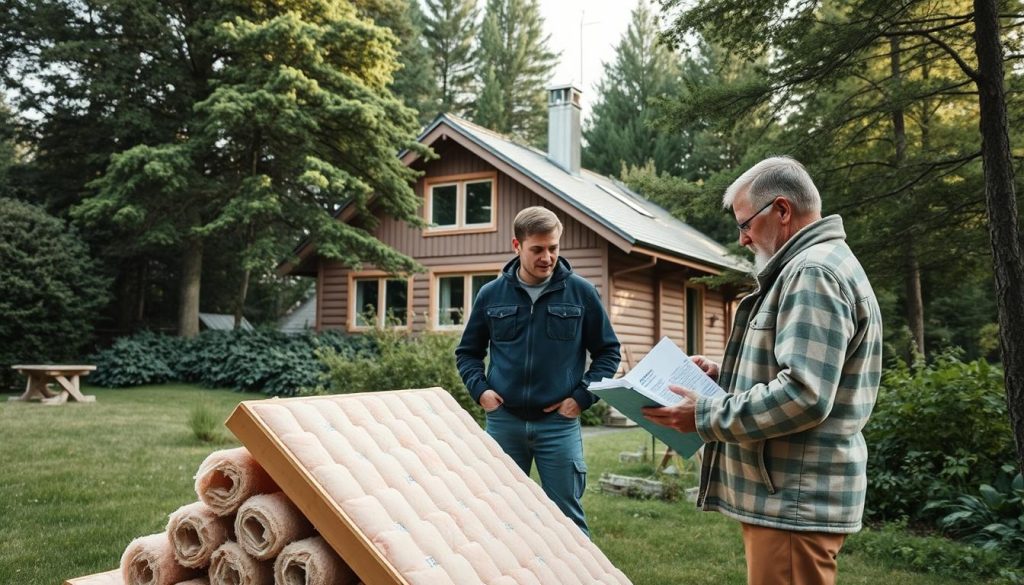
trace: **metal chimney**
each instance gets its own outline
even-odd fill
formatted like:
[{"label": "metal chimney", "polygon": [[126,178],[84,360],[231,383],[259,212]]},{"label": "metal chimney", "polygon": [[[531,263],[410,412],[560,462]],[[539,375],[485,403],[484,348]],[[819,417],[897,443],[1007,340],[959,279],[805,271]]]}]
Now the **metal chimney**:
[{"label": "metal chimney", "polygon": [[570,83],[549,88],[548,105],[549,116],[548,129],[548,159],[574,175],[579,175],[581,156],[581,90]]}]

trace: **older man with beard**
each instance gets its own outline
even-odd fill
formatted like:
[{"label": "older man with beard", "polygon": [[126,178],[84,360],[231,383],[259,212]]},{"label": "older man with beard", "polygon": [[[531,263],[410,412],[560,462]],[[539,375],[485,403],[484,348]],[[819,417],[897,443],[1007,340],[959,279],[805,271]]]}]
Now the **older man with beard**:
[{"label": "older man with beard", "polygon": [[670,387],[685,398],[677,406],[645,409],[649,420],[685,432],[696,432],[706,442],[697,505],[741,521],[749,585],[834,584],[837,572],[836,558],[847,534],[860,530],[865,497],[867,449],[861,432],[874,406],[881,372],[882,327],[876,298],[861,265],[847,245],[840,216],[821,217],[820,195],[803,166],[789,157],[773,157],[756,164],[729,187],[722,201],[737,219],[740,244],[755,252],[757,289],[740,302],[722,365],[698,355],[692,360],[728,392],[724,397],[708,398],[677,386]]}]

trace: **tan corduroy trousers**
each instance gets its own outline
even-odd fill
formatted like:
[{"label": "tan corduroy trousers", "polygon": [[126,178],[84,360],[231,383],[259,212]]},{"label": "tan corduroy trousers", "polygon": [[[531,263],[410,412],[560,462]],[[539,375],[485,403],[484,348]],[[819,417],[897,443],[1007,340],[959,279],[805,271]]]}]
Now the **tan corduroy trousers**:
[{"label": "tan corduroy trousers", "polygon": [[788,531],[742,523],[743,538],[747,564],[747,575],[748,585],[835,585],[837,572],[837,556],[846,538],[845,534]]}]

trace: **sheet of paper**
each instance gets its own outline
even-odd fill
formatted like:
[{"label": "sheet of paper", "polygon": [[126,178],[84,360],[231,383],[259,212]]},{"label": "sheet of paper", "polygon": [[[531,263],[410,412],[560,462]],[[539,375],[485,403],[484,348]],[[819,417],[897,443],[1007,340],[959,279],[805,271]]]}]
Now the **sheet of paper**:
[{"label": "sheet of paper", "polygon": [[697,366],[690,359],[674,342],[665,337],[624,377],[630,381],[633,388],[659,403],[668,406],[680,401],[681,397],[670,390],[667,385],[673,384],[691,389],[705,396],[714,397],[725,392]]}]

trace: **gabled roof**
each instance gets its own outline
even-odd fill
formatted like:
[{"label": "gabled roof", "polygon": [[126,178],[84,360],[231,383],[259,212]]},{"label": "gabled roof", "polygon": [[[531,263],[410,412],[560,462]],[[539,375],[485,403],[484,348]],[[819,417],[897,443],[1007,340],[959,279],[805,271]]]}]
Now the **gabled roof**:
[{"label": "gabled roof", "polygon": [[[224,330],[229,331],[234,329],[234,315],[227,314],[202,313],[201,311],[198,315],[200,321],[207,329],[218,330]],[[243,316],[239,327],[243,330],[250,331],[255,330],[250,322]]]},{"label": "gabled roof", "polygon": [[[719,269],[731,269],[746,271],[749,267],[745,260],[729,253],[725,247],[673,216],[663,208],[642,197],[617,180],[583,169],[577,177],[547,158],[546,152],[517,143],[507,137],[450,114],[440,114],[421,134],[418,141],[429,145],[442,136],[450,137],[467,146],[466,141],[477,148],[469,148],[481,155],[490,155],[556,196],[563,204],[547,199],[588,227],[596,228],[599,233],[613,236],[608,239],[625,252],[655,252]],[[418,155],[409,151],[401,158],[410,165]]]},{"label": "gabled roof", "polygon": [[[617,180],[583,169],[577,177],[547,158],[546,152],[520,144],[505,136],[450,114],[440,114],[426,127],[417,140],[427,146],[442,138],[450,138],[527,186],[553,205],[595,231],[626,253],[635,252],[664,258],[713,272],[729,269],[747,272],[750,266],[746,260],[730,253],[727,248],[672,215],[665,209],[642,197]],[[285,262],[277,269],[282,273],[313,273],[308,261],[312,242],[307,239],[297,246],[298,263]],[[398,154],[406,165],[412,165],[419,157],[418,153],[408,150]],[[342,219],[347,202],[333,214]]]}]

